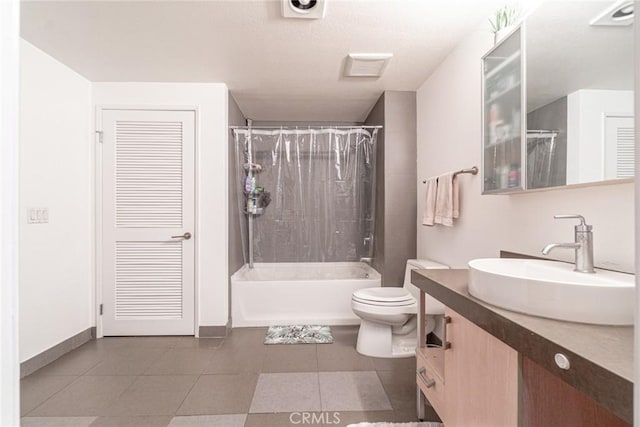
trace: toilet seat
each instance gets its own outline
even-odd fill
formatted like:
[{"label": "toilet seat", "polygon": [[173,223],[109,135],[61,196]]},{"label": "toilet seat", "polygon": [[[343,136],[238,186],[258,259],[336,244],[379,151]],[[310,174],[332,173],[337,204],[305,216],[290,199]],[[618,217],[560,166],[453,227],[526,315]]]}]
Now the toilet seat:
[{"label": "toilet seat", "polygon": [[[385,316],[389,317],[388,321],[396,316],[416,315],[417,311],[417,303],[415,303],[400,306],[366,303],[361,302],[355,299],[352,299],[351,306],[354,312],[358,312],[362,315]],[[402,323],[406,322],[407,318],[406,317]],[[393,323],[397,323],[397,321],[393,319]],[[384,321],[381,317],[380,321]]]},{"label": "toilet seat", "polygon": [[412,294],[404,288],[394,287],[377,287],[375,288],[366,288],[357,290],[353,292],[352,298],[361,302],[379,305],[409,305],[416,302],[416,301]]},{"label": "toilet seat", "polygon": [[413,299],[405,301],[392,302],[382,301],[375,301],[363,299],[353,296],[352,297],[352,301],[367,305],[379,307],[409,307],[416,304],[416,301]]}]

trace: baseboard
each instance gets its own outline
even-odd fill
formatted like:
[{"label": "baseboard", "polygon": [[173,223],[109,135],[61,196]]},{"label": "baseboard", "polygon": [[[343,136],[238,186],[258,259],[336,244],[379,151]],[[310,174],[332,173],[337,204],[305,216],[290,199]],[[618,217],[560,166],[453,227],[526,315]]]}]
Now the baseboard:
[{"label": "baseboard", "polygon": [[75,349],[89,341],[96,338],[96,327],[90,327],[83,331],[42,352],[25,361],[20,364],[20,378],[27,376],[41,368],[51,363],[65,354]]},{"label": "baseboard", "polygon": [[275,321],[272,319],[261,318],[245,319],[242,322],[234,321],[232,327],[235,328],[260,327],[266,327],[274,325],[316,325],[339,326],[351,326],[360,325],[361,319],[354,315],[355,319],[353,318],[294,318],[278,319]]},{"label": "baseboard", "polygon": [[223,338],[227,336],[230,328],[230,322],[225,325],[217,326],[199,326],[199,338]]}]

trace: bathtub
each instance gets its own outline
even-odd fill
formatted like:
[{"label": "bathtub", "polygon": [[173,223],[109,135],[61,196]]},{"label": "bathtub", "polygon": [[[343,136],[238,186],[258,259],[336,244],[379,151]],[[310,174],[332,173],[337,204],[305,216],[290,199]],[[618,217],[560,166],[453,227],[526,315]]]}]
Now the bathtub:
[{"label": "bathtub", "polygon": [[326,263],[255,263],[252,270],[246,265],[231,276],[232,327],[265,326],[283,324],[314,324],[337,325],[359,324],[359,318],[352,312],[350,303],[353,291],[363,288],[381,286],[381,275],[367,264],[358,262],[330,262]]}]

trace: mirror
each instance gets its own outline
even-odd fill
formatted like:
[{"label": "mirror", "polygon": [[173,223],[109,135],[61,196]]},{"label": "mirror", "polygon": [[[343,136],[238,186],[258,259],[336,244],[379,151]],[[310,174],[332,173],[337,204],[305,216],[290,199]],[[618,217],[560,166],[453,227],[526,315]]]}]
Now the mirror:
[{"label": "mirror", "polygon": [[[634,2],[588,1],[550,1],[542,4],[528,16],[525,22],[526,57],[527,167],[527,188],[532,189],[631,178],[634,174],[633,87],[634,83],[633,38],[633,15],[627,17]],[[599,16],[606,25],[592,25]],[[618,11],[615,20],[610,17]]]}]

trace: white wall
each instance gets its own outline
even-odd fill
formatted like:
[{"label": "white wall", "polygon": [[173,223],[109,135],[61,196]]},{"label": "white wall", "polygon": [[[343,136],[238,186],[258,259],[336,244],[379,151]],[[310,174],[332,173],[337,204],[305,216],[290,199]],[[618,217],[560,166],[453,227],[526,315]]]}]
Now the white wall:
[{"label": "white wall", "polygon": [[[597,265],[629,271],[634,270],[634,224],[633,203],[634,185],[629,183],[586,188],[566,189],[507,196],[481,196],[481,176],[460,175],[461,195],[461,217],[452,228],[440,226],[428,227],[420,225],[424,203],[424,188],[422,179],[448,171],[475,166],[481,167],[481,87],[480,58],[492,45],[491,35],[485,30],[471,33],[422,85],[417,94],[418,146],[418,215],[417,258],[431,258],[457,268],[464,268],[470,259],[481,257],[497,257],[501,249],[537,255],[545,244],[553,242],[568,242],[573,240],[573,221],[554,220],[552,215],[562,213],[578,213],[584,215],[589,223],[594,226],[594,251]],[[572,260],[573,252],[560,250],[551,254],[557,259]]]},{"label": "white wall", "polygon": [[227,192],[228,108],[228,91],[226,85],[218,83],[205,84],[195,83],[93,83],[93,100],[95,106],[132,106],[169,107],[173,106],[196,107],[198,111],[196,120],[197,182],[196,240],[198,245],[198,255],[196,276],[198,300],[198,326],[226,326],[228,319],[228,208]]},{"label": "white wall", "polygon": [[[20,285],[20,360],[23,361],[90,327],[92,323],[91,312],[93,231],[92,186],[91,103],[91,85],[89,81],[27,42],[21,41],[20,127],[20,156],[19,167],[20,189],[19,269]],[[50,220],[48,224],[27,224],[27,211],[28,207],[48,207]]]},{"label": "white wall", "polygon": [[0,425],[5,426],[18,425],[20,416],[18,326],[18,156],[19,65],[19,18],[20,2],[16,0],[0,1],[0,95],[0,179]]},{"label": "white wall", "polygon": [[[636,309],[635,313],[636,325],[634,329],[634,412],[634,426],[640,426],[640,327],[638,327],[638,319],[640,319],[640,277],[636,276]],[[640,265],[640,185],[635,188],[635,222],[636,226],[635,237],[636,259],[636,265]],[[634,24],[634,61],[636,70],[640,70],[640,26]],[[634,84],[634,103],[635,111],[640,111],[640,79],[636,78]],[[635,131],[635,153],[640,152],[640,133]],[[636,176],[640,176],[640,155],[635,155],[636,166],[635,170]],[[636,114],[634,118],[635,129],[640,129],[640,114]]]},{"label": "white wall", "polygon": [[567,183],[572,184],[598,181],[605,178],[605,115],[618,114],[626,114],[633,115],[633,91],[595,90],[580,90],[567,95]]}]

